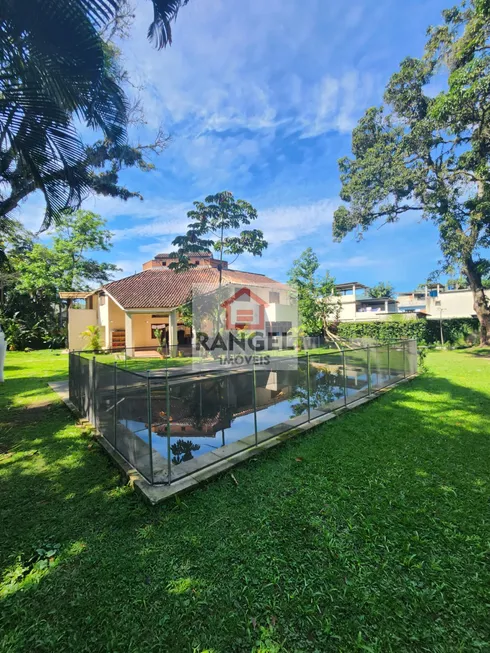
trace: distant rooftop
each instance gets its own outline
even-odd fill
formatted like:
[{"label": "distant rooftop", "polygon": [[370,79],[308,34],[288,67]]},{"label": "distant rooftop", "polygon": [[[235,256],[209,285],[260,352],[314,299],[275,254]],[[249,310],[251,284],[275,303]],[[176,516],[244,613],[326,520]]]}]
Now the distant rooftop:
[{"label": "distant rooftop", "polygon": [[336,288],[341,289],[350,288],[355,285],[357,287],[366,289],[370,287],[356,281],[353,282],[349,282],[338,284],[335,285]]},{"label": "distant rooftop", "polygon": [[[186,254],[187,256],[203,258],[213,258],[213,254],[210,252],[204,252],[198,253],[190,252]],[[155,259],[167,259],[173,257],[177,258],[176,253],[160,253],[155,256]]]}]

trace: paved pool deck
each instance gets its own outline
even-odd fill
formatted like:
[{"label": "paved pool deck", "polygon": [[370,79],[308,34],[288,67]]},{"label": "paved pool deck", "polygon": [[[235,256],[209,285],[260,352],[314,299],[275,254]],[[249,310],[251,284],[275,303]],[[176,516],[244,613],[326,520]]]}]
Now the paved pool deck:
[{"label": "paved pool deck", "polygon": [[[305,417],[292,419],[286,424],[280,424],[260,432],[256,440],[254,435],[234,442],[211,453],[199,457],[172,469],[172,484],[150,484],[97,430],[87,419],[81,418],[80,422],[88,425],[93,429],[99,443],[119,468],[126,480],[152,505],[156,505],[171,498],[192,490],[206,482],[232,469],[237,465],[257,456],[260,452],[271,448],[334,419],[345,412],[353,410],[376,399],[397,386],[408,382],[417,376],[416,374],[395,382],[368,395],[334,409],[328,413],[312,410],[310,414],[310,421],[304,421]],[[49,382],[51,388],[60,398],[75,416],[79,417],[79,413],[69,399],[68,381]]]}]

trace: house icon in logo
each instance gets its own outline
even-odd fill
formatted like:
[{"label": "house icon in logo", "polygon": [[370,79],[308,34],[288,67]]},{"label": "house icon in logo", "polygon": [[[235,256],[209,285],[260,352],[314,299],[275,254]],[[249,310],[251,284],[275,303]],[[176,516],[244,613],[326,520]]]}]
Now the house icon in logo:
[{"label": "house icon in logo", "polygon": [[251,330],[264,330],[265,326],[265,309],[269,304],[249,289],[249,288],[243,287],[235,292],[232,296],[222,303],[221,307],[225,309],[226,313],[226,330],[240,330],[244,329]]}]

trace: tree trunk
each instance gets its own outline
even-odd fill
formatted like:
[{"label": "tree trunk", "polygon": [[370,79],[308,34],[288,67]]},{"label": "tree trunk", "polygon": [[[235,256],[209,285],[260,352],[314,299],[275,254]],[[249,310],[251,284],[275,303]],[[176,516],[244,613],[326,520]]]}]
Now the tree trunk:
[{"label": "tree trunk", "polygon": [[480,346],[490,346],[490,303],[483,287],[481,275],[472,257],[469,257],[465,263],[464,270],[468,278],[470,287],[473,293],[474,303],[474,309],[480,324]]}]

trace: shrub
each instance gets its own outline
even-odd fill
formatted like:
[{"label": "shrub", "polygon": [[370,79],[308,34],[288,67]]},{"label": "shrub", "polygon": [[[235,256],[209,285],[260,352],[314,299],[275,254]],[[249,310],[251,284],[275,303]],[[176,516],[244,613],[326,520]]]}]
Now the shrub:
[{"label": "shrub", "polygon": [[24,350],[28,348],[34,349],[59,348],[64,346],[66,339],[66,329],[62,328],[48,319],[29,324],[19,317],[17,312],[14,317],[4,317],[0,315],[0,319],[5,335],[7,344],[10,350]]},{"label": "shrub", "polygon": [[81,337],[85,338],[88,342],[84,349],[91,351],[98,352],[102,349],[102,345],[100,333],[100,328],[95,325],[90,325],[81,333]]},{"label": "shrub", "polygon": [[[371,338],[379,342],[388,342],[400,339],[416,339],[418,343],[427,345],[440,343],[440,324],[439,320],[416,319],[418,320],[358,322],[340,323],[338,327],[338,335],[344,339]],[[443,320],[443,333],[445,343],[454,345],[466,340],[478,329],[478,320],[474,318],[456,318]]]}]

